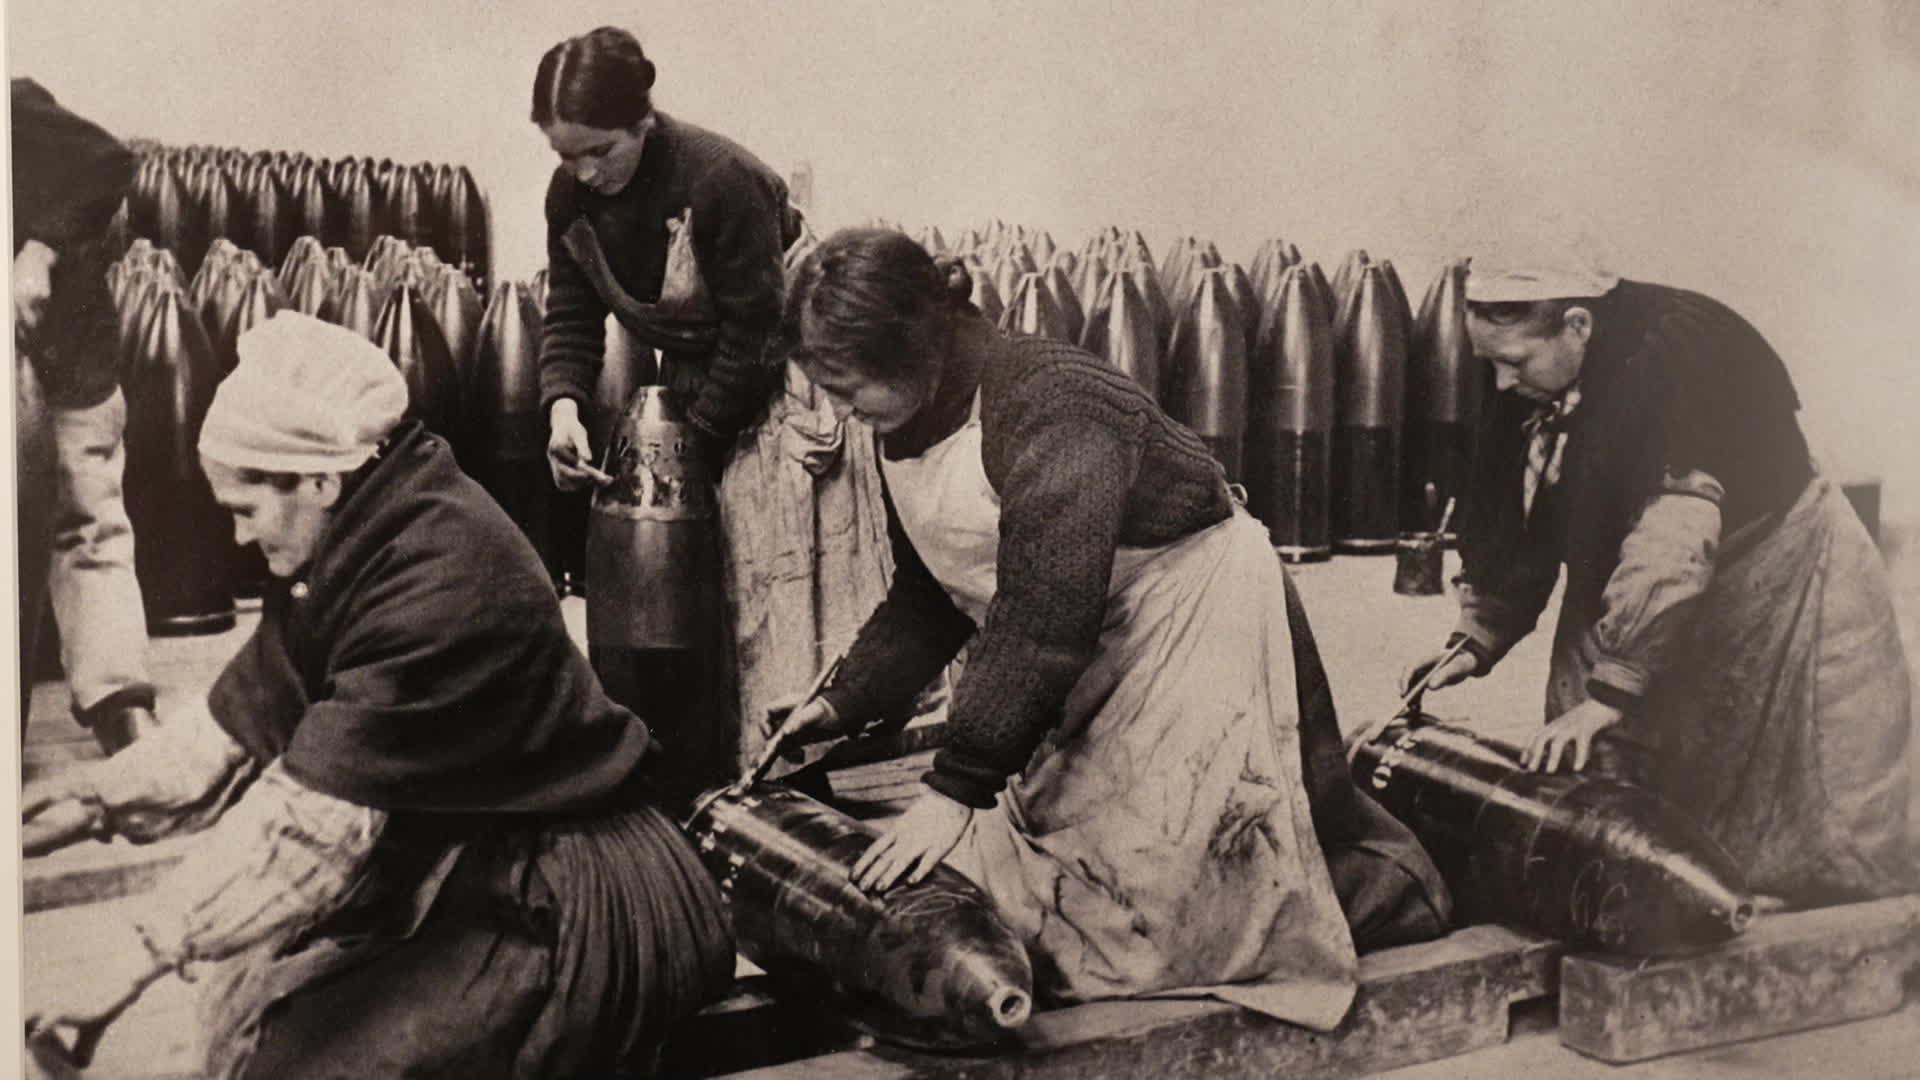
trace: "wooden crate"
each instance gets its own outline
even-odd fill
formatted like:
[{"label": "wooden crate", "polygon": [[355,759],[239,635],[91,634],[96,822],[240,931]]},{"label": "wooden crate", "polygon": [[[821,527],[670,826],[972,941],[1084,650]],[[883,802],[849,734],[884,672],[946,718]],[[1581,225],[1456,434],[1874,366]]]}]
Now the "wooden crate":
[{"label": "wooden crate", "polygon": [[1644,961],[1596,955],[1569,955],[1562,964],[1559,1037],[1564,1045],[1605,1062],[1621,1063],[1886,1014],[1902,1005],[1906,977],[1920,965],[1920,895],[1761,917],[1743,935],[1720,946],[1690,955]]},{"label": "wooden crate", "polygon": [[1323,1035],[1214,1000],[1138,1000],[1097,1003],[1035,1014],[1008,1052],[992,1057],[949,1057],[878,1046],[813,1057],[732,1075],[743,1080],[876,1080],[909,1077],[966,1078],[1101,1078],[1126,1075],[1152,1076],[1159,1080],[1190,1078],[1353,1076],[1464,1053],[1506,1041],[1511,1006],[1553,994],[1561,948],[1552,942],[1500,927],[1479,925],[1437,941],[1383,951],[1361,958],[1361,986],[1350,1014],[1336,1031]]}]

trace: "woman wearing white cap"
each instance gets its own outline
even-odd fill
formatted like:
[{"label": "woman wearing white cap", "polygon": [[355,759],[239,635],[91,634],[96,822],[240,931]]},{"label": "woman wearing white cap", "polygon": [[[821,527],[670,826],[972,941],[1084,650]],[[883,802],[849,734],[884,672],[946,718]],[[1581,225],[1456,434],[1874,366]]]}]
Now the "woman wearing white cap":
[{"label": "woman wearing white cap", "polygon": [[1544,727],[1522,759],[1532,769],[1594,768],[1644,783],[1691,811],[1743,866],[1753,888],[1799,906],[1893,894],[1911,887],[1907,823],[1910,688],[1884,564],[1837,486],[1819,474],[1796,418],[1799,401],[1784,364],[1758,332],[1729,308],[1701,294],[1616,278],[1569,258],[1531,263],[1475,257],[1468,280],[1469,334],[1502,390],[1483,419],[1476,474],[1463,506],[1459,637],[1467,649],[1440,667],[1431,657],[1409,673],[1435,689],[1490,670],[1536,624],[1565,564],[1568,576],[1552,653]]},{"label": "woman wearing white cap", "polygon": [[714,887],[674,824],[647,804],[640,772],[652,744],[645,724],[609,700],[568,636],[541,560],[507,517],[454,463],[446,443],[402,417],[408,392],[387,357],[355,335],[296,313],[283,313],[239,339],[240,364],[219,389],[199,437],[203,465],[241,540],[258,539],[275,576],[257,630],[213,685],[204,708],[109,761],[28,787],[23,800],[29,855],[84,836],[147,838],[204,827],[208,833],[128,924],[102,930],[122,943],[113,965],[82,986],[35,988],[28,1030],[97,1032],[158,977],[210,962],[204,1000],[208,1076],[320,1075],[576,1076],[646,1071],[668,1026],[725,988],[734,960]]}]

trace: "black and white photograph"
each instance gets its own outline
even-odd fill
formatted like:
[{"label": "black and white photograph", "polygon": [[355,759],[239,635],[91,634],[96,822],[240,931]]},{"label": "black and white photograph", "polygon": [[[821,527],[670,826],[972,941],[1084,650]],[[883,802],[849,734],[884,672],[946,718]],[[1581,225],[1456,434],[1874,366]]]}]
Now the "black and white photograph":
[{"label": "black and white photograph", "polygon": [[1920,0],[708,0],[704,3],[4,0],[13,394],[5,451],[9,593],[19,918],[4,938],[23,1041],[0,1041],[0,1074],[43,1080],[843,1080],[1896,1078],[1920,1074],[1920,752],[1912,733],[1920,599]]}]

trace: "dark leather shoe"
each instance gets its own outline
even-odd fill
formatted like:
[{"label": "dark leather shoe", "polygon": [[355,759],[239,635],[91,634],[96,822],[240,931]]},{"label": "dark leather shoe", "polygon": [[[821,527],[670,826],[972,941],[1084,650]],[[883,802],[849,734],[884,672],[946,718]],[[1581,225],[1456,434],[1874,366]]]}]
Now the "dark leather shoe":
[{"label": "dark leather shoe", "polygon": [[133,706],[112,712],[93,723],[91,730],[104,753],[110,757],[127,747],[144,735],[159,726],[153,711],[143,706]]}]

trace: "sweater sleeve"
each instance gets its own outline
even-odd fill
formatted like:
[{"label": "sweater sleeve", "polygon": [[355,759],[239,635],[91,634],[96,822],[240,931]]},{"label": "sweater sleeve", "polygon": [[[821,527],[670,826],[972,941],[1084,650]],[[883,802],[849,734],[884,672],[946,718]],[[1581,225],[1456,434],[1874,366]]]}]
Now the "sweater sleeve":
[{"label": "sweater sleeve", "polygon": [[171,835],[198,831],[213,822],[258,770],[258,763],[215,722],[205,706],[168,717],[158,730],[96,766],[95,790],[106,813],[110,832],[144,844]]},{"label": "sweater sleeve", "polygon": [[1595,698],[1619,708],[1631,708],[1645,692],[1649,679],[1667,665],[1675,641],[1683,634],[1699,597],[1712,581],[1721,529],[1720,501],[1724,494],[1716,479],[1696,469],[1679,475],[1668,473],[1661,492],[1648,501],[1622,545],[1621,558],[1602,593],[1603,613],[1595,629],[1599,655],[1588,681],[1588,692]]},{"label": "sweater sleeve", "polygon": [[218,960],[278,935],[310,925],[333,910],[353,891],[388,818],[385,813],[326,796],[297,783],[276,761],[200,841],[195,848],[145,902],[136,926],[157,958],[173,969],[196,960]]},{"label": "sweater sleeve", "polygon": [[120,253],[110,249],[109,222],[132,186],[134,156],[107,131],[58,105],[49,93],[28,81],[23,88],[17,81],[13,98],[13,141],[15,177],[15,250],[27,239],[41,241],[59,256],[51,275],[52,295],[43,324],[29,336],[29,349],[49,403],[61,409],[88,408],[108,399],[117,385],[117,329],[115,308],[105,282],[106,269]]},{"label": "sweater sleeve", "polygon": [[1073,397],[1053,397],[1037,386],[1018,391],[1035,399],[1052,399],[1053,408],[1026,410],[1007,435],[1015,451],[1003,483],[996,589],[980,634],[954,693],[949,742],[936,756],[927,782],[935,791],[975,808],[990,807],[1008,777],[1020,771],[1059,719],[1067,697],[1096,654],[1128,494],[1139,471],[1143,442],[1137,434],[1072,408]]},{"label": "sweater sleeve", "polygon": [[605,322],[609,309],[570,253],[562,237],[578,215],[569,188],[575,182],[561,170],[556,170],[546,197],[548,272],[546,308],[543,318],[540,359],[541,409],[544,417],[555,400],[568,397],[586,406],[592,400],[605,348]]},{"label": "sweater sleeve", "polygon": [[759,411],[774,388],[778,367],[769,361],[768,345],[779,319],[783,284],[783,245],[784,197],[774,183],[738,163],[718,169],[692,192],[692,243],[718,323],[718,340],[706,368],[707,380],[688,411],[691,423],[728,444]]},{"label": "sweater sleeve", "polygon": [[1468,648],[1480,662],[1476,675],[1484,675],[1535,627],[1558,581],[1560,564],[1557,555],[1538,542],[1522,545],[1516,553],[1516,564],[1502,577],[1500,589],[1477,588],[1466,576],[1456,582],[1460,616],[1453,633],[1467,638]]},{"label": "sweater sleeve", "polygon": [[59,105],[50,93],[30,80],[14,80],[12,99],[12,140],[15,174],[15,249],[26,239],[38,240],[67,257],[71,245],[98,241],[131,186],[134,172],[133,154],[110,133]]},{"label": "sweater sleeve", "polygon": [[903,531],[882,485],[895,570],[886,597],[857,634],[838,673],[821,694],[842,718],[859,726],[903,712],[917,694],[929,684],[975,632],[974,623],[958,609],[922,561]]}]

